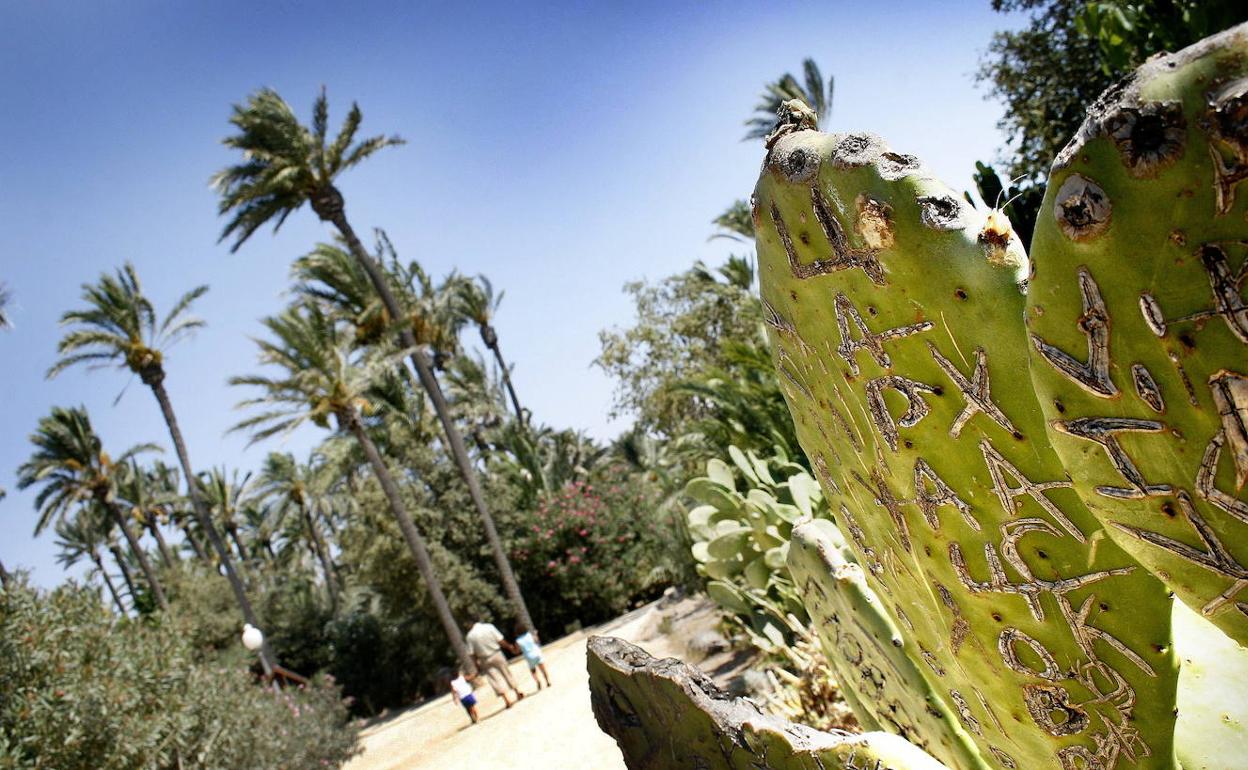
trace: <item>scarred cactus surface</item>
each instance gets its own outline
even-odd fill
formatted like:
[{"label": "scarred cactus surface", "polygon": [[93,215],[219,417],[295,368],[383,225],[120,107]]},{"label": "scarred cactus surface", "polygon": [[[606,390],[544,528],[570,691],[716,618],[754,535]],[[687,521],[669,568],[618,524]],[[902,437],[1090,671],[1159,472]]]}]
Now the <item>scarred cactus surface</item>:
[{"label": "scarred cactus surface", "polygon": [[1055,162],[1032,244],[1034,267],[1027,302],[1031,372],[1056,448],[1083,499],[1117,542],[1162,579],[1179,598],[1243,644],[1248,643],[1248,317],[1248,188],[1248,26],[1239,26],[1173,55],[1153,59],[1094,105],[1082,129]]},{"label": "scarred cactus surface", "polygon": [[[823,134],[799,128],[777,132],[753,198],[762,291],[776,365],[803,447],[816,470],[833,515],[889,619],[899,631],[940,711],[954,713],[986,766],[1009,769],[1172,768],[1176,666],[1172,651],[1165,588],[1112,540],[1080,500],[1047,437],[1043,414],[1027,379],[1029,341],[1023,323],[1026,258],[1002,219],[969,209],[950,188],[928,177],[914,157],[894,153],[872,136]],[[941,741],[929,741],[929,750],[948,765],[961,761]]]},{"label": "scarred cactus surface", "polygon": [[947,764],[956,769],[987,767],[957,717],[923,675],[914,642],[903,634],[886,612],[839,530],[829,520],[807,519],[793,529],[788,556],[789,571],[804,600],[845,699],[867,729],[885,729],[903,737],[932,754],[944,757]]},{"label": "scarred cactus surface", "polygon": [[629,770],[755,770],[760,767],[775,770],[949,770],[943,765],[899,736],[881,732],[864,733],[821,732],[768,715],[748,699],[730,697],[698,670],[673,659],[657,660],[624,640],[592,636],[587,646],[592,708],[600,727],[617,741]]}]

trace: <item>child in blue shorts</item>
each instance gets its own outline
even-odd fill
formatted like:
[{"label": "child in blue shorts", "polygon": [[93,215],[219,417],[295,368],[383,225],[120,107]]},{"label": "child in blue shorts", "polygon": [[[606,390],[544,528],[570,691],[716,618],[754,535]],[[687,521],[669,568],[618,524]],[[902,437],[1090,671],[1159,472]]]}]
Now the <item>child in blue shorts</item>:
[{"label": "child in blue shorts", "polygon": [[466,710],[473,724],[478,723],[477,703],[469,677],[459,670],[457,678],[451,680],[451,687],[454,694]]},{"label": "child in blue shorts", "polygon": [[547,687],[551,686],[549,675],[543,660],[540,645],[535,632],[531,633],[520,627],[516,628],[518,635],[514,643],[525,659],[539,691],[542,687],[542,683],[538,676],[539,669]]}]

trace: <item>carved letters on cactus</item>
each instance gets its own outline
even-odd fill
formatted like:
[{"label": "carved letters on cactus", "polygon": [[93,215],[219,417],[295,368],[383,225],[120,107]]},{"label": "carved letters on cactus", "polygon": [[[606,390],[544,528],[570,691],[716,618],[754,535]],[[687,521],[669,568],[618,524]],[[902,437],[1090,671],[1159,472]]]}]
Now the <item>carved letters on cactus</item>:
[{"label": "carved letters on cactus", "polygon": [[1110,321],[1107,309],[1096,282],[1086,268],[1079,268],[1078,279],[1083,305],[1083,314],[1079,320],[1079,328],[1087,335],[1088,363],[1081,363],[1070,355],[1048,343],[1036,334],[1031,335],[1033,343],[1039,353],[1055,368],[1088,392],[1106,398],[1114,396],[1119,392],[1109,375],[1109,347]]},{"label": "carved letters on cactus", "polygon": [[987,356],[982,347],[975,350],[976,363],[972,375],[969,381],[929,340],[928,347],[935,361],[952,381],[966,400],[963,410],[955,419],[949,431],[950,437],[957,438],[965,425],[975,414],[981,411],[1003,428],[1016,436],[1020,435],[1006,416],[992,400],[987,365]]},{"label": "carved letters on cactus", "polygon": [[[924,321],[875,333],[871,332],[857,308],[843,292],[838,292],[835,298],[835,311],[841,342],[836,351],[845,360],[854,376],[861,373],[855,355],[860,350],[866,350],[877,364],[886,369],[892,366],[891,360],[883,347],[883,342],[933,329],[933,323]],[[856,339],[851,335],[849,324],[851,319],[862,337]]]},{"label": "carved letters on cactus", "polygon": [[[1021,502],[1018,498],[1025,496],[1033,499],[1045,512],[1051,516],[1073,537],[1080,542],[1085,542],[1085,536],[1054,503],[1045,496],[1044,491],[1052,489],[1070,488],[1072,484],[1067,481],[1059,481],[1035,483],[1030,480],[1017,468],[1007,460],[986,438],[980,441],[981,451],[988,466],[994,489],[1005,511],[1012,515],[1018,512]],[[1006,473],[1020,484],[1017,486],[1010,486],[1006,479]]]},{"label": "carved letters on cactus", "polygon": [[1165,425],[1158,421],[1129,418],[1099,417],[1089,417],[1065,421],[1055,421],[1051,424],[1056,430],[1071,436],[1097,443],[1103,447],[1112,465],[1130,485],[1126,488],[1103,485],[1095,488],[1098,493],[1107,497],[1122,499],[1136,499],[1145,497],[1168,495],[1173,492],[1173,487],[1166,484],[1149,484],[1145,480],[1142,473],[1115,437],[1116,433],[1127,432],[1157,433],[1165,429]]},{"label": "carved letters on cactus", "polygon": [[[939,395],[938,389],[925,384],[899,375],[889,375],[869,380],[866,385],[867,402],[874,423],[892,451],[898,451],[898,433],[897,426],[912,427],[929,414],[930,409],[921,394],[925,392]],[[884,388],[890,388],[899,392],[907,399],[908,407],[905,413],[895,421],[888,409],[883,397]]]},{"label": "carved letters on cactus", "polygon": [[[1141,309],[1148,324],[1157,336],[1163,336],[1172,324],[1218,317],[1222,318],[1233,335],[1241,342],[1248,343],[1248,304],[1242,295],[1245,280],[1248,276],[1248,256],[1243,259],[1238,270],[1232,273],[1226,248],[1232,243],[1214,242],[1201,245],[1197,255],[1209,281],[1214,308],[1201,310],[1167,321],[1156,299],[1149,294],[1141,294]],[[1235,245],[1244,247],[1248,242],[1234,241]]]}]

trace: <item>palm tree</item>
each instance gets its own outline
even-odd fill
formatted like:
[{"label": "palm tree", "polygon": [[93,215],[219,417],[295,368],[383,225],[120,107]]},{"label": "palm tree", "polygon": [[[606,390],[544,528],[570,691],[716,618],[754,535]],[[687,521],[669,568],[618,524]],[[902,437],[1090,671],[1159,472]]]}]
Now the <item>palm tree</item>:
[{"label": "palm tree", "polygon": [[742,199],[738,199],[726,210],[711,222],[721,231],[711,235],[708,239],[724,238],[737,241],[753,241],[755,237],[755,232],[751,209],[749,203]]},{"label": "palm tree", "polygon": [[244,473],[240,480],[238,468],[228,473],[226,467],[222,466],[200,474],[200,485],[203,489],[205,501],[232,541],[238,554],[241,563],[247,560],[247,552],[239,536],[239,518],[252,492],[251,472]]},{"label": "palm tree", "polygon": [[457,313],[477,326],[483,343],[492,353],[498,365],[504,385],[510,397],[517,418],[521,425],[526,425],[526,419],[510,376],[510,370],[503,357],[499,344],[497,332],[492,321],[503,297],[504,291],[495,295],[490,281],[485,275],[478,275],[476,279],[460,278],[454,281],[454,306]]},{"label": "palm tree", "polygon": [[292,454],[272,452],[266,457],[257,490],[257,494],[272,501],[271,518],[273,526],[278,526],[293,508],[299,513],[309,542],[322,568],[332,608],[336,613],[338,605],[337,577],[327,544],[323,540],[313,512],[321,496],[315,467],[298,463]]},{"label": "palm tree", "polygon": [[106,541],[105,534],[105,522],[96,516],[90,506],[81,506],[71,518],[62,519],[55,524],[57,539],[56,543],[61,552],[56,556],[59,563],[68,568],[87,558],[94,566],[93,571],[101,576],[120,614],[125,615],[126,609],[105,567],[99,551]]},{"label": "palm tree", "polygon": [[162,610],[168,610],[168,604],[157,576],[137,538],[128,525],[117,497],[117,485],[126,463],[138,453],[158,449],[150,444],[133,447],[114,460],[105,452],[84,408],[54,407],[50,415],[42,418],[30,439],[35,446],[34,454],[18,469],[18,486],[23,489],[38,484],[42,486],[34,502],[40,514],[35,530],[36,536],[54,519],[63,519],[73,507],[88,501],[98,504],[121,531],[146,578],[153,595]]},{"label": "palm tree", "polygon": [[754,109],[755,115],[744,123],[749,128],[745,140],[766,138],[775,127],[778,110],[784,102],[794,99],[799,99],[816,112],[819,125],[826,125],[831,116],[834,88],[834,78],[828,77],[825,96],[824,80],[814,59],[806,58],[803,62],[803,83],[791,74],[786,72],[779,80],[766,84],[757,104]]},{"label": "palm tree", "polygon": [[11,323],[8,317],[5,309],[9,302],[11,296],[7,288],[4,284],[0,283],[0,329],[6,329],[10,327]]},{"label": "palm tree", "polygon": [[193,509],[188,507],[188,498],[180,493],[180,479],[178,469],[157,460],[150,465],[148,472],[155,502],[161,512],[161,519],[178,527],[197,558],[208,562],[208,557],[194,528],[195,513]]},{"label": "palm tree", "polygon": [[[333,182],[337,176],[385,147],[402,144],[401,138],[378,136],[353,143],[363,115],[355,103],[336,137],[328,143],[328,105],[324,88],[314,105],[311,130],[300,123],[287,103],[273,90],[263,89],[250,96],[245,105],[236,105],[230,121],[239,132],[223,140],[226,145],[243,153],[243,162],[220,171],[212,180],[221,197],[218,213],[232,215],[220,238],[233,237],[232,251],[236,251],[260,226],[273,219],[275,229],[307,201],[320,220],[332,224],[370,280],[392,320],[406,317],[381,265],[368,254],[346,217],[344,198]],[[397,325],[401,349],[410,352],[409,358],[446,434],[448,447],[460,470],[483,524],[509,601],[525,628],[535,630],[464,443],[427,357],[408,325]]]},{"label": "palm tree", "polygon": [[231,384],[258,387],[261,394],[239,403],[240,408],[259,407],[264,411],[240,422],[233,430],[250,430],[252,443],[292,430],[308,421],[328,429],[334,421],[338,430],[352,435],[366,456],[380,484],[422,576],[449,641],[466,670],[473,670],[474,664],[441,587],[424,540],[408,512],[400,492],[364,424],[363,417],[372,407],[364,395],[372,378],[395,364],[393,357],[361,363],[351,360],[351,342],[319,307],[305,304],[288,308],[280,315],[263,320],[274,340],[258,340],[261,363],[282,370],[276,378],[259,375],[232,377]]},{"label": "palm tree", "polygon": [[170,550],[158,526],[164,513],[163,507],[154,494],[155,490],[152,476],[132,460],[119,476],[118,494],[128,518],[132,519],[147,529],[157,543],[165,567],[171,567],[174,561]]},{"label": "palm tree", "polygon": [[[0,562],[0,588],[6,588],[9,586],[11,578],[10,573],[5,568],[2,562]],[[7,495],[5,488],[0,488],[0,500],[3,500]]]},{"label": "palm tree", "polygon": [[[208,290],[208,286],[199,286],[184,294],[161,320],[144,294],[133,266],[128,263],[113,276],[103,274],[98,283],[83,285],[83,298],[87,305],[86,309],[70,311],[61,316],[61,324],[75,327],[64,336],[57,347],[61,357],[48,372],[49,378],[80,362],[102,367],[110,362],[137,375],[156,397],[170,433],[197,520],[221,563],[246,622],[259,628],[259,622],[253,611],[226,547],[211,520],[198,485],[171,401],[164,385],[166,373],[163,367],[164,350],[203,325],[203,321],[188,315],[191,305]],[[272,674],[273,658],[266,641],[259,656],[266,674]]]}]

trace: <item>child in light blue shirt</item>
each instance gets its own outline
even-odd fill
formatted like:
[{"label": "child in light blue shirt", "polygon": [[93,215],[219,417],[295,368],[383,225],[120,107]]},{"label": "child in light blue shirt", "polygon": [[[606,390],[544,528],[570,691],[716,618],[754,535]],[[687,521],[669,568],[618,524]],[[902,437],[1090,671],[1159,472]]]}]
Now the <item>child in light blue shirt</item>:
[{"label": "child in light blue shirt", "polygon": [[539,669],[545,681],[545,687],[551,686],[549,675],[543,659],[539,642],[535,633],[531,633],[519,627],[517,631],[524,631],[515,640],[516,645],[527,662],[530,672],[538,686],[539,691],[542,687],[542,682],[538,676]]}]

